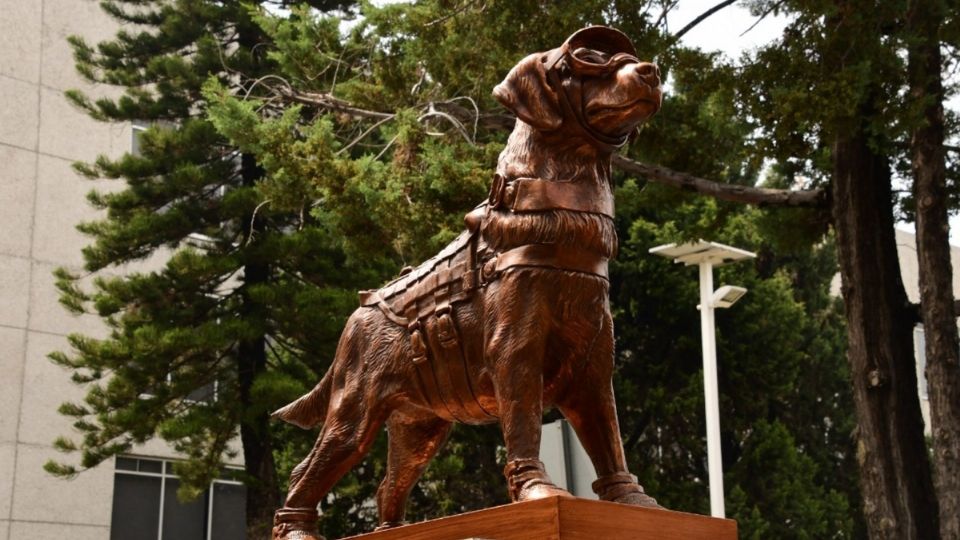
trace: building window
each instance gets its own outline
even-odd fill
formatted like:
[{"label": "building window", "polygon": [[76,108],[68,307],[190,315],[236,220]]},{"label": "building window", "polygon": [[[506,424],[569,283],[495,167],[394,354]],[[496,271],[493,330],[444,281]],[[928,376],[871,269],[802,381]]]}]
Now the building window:
[{"label": "building window", "polygon": [[199,499],[184,503],[179,501],[176,494],[180,481],[173,472],[171,461],[118,456],[116,463],[111,529],[111,540],[245,540],[245,488],[241,483],[223,478],[215,480]]},{"label": "building window", "polygon": [[149,127],[149,123],[142,121],[133,121],[131,125],[131,146],[130,153],[136,156],[141,156],[141,138],[143,134]]},{"label": "building window", "polygon": [[926,365],[925,346],[925,336],[923,327],[919,325],[914,328],[914,341],[916,364],[917,369],[918,389],[920,398],[925,400],[928,399],[928,390],[925,372]]},{"label": "building window", "polygon": [[[185,396],[184,400],[197,403],[208,403],[208,404],[216,402],[218,398],[218,381],[214,381],[199,388],[195,389]],[[172,381],[173,377],[172,375],[168,375],[168,381]]]}]

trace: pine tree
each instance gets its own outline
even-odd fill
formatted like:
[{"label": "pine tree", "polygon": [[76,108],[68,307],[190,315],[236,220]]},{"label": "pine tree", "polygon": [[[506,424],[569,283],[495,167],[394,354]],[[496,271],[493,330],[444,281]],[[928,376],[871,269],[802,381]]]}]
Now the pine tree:
[{"label": "pine tree", "polygon": [[[315,374],[298,360],[307,356],[328,354],[336,337],[335,323],[352,303],[342,291],[354,289],[355,274],[343,271],[344,254],[307,212],[275,212],[256,190],[264,171],[254,157],[230,145],[204,116],[206,105],[200,86],[211,76],[231,85],[269,72],[271,62],[262,54],[265,35],[251,17],[251,7],[240,1],[177,0],[173,1],[109,0],[100,3],[109,14],[125,24],[113,40],[90,46],[80,37],[71,38],[79,70],[88,80],[124,88],[122,97],[95,99],[74,90],[67,97],[99,121],[137,121],[150,126],[139,139],[140,154],[76,165],[86,176],[117,179],[122,189],[90,193],[89,202],[106,213],[103,219],[78,226],[94,240],[83,252],[87,272],[99,272],[91,291],[80,286],[78,276],[62,269],[57,274],[63,302],[71,311],[93,311],[103,318],[110,333],[104,338],[70,335],[71,351],[51,354],[52,360],[74,371],[73,379],[89,388],[83,403],[64,403],[60,412],[76,419],[75,425],[83,434],[81,441],[60,438],[56,443],[64,451],[80,451],[79,464],[48,463],[48,471],[70,476],[158,436],[185,458],[174,467],[183,481],[182,496],[197,495],[221,474],[222,460],[235,454],[231,443],[239,438],[245,469],[241,477],[247,486],[247,520],[250,538],[265,537],[279,494],[273,452],[277,449],[267,412],[299,393]],[[161,269],[118,274],[112,269],[155,255],[166,260]],[[328,1],[314,3],[322,9],[347,8],[352,2]],[[243,90],[254,97],[259,89],[252,84]]]}]

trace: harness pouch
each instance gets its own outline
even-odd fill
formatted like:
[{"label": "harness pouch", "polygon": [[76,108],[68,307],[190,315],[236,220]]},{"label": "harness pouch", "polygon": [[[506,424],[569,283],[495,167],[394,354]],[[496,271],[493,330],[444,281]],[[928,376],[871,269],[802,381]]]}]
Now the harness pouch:
[{"label": "harness pouch", "polygon": [[459,349],[460,345],[459,337],[455,326],[449,312],[445,312],[437,317],[437,322],[438,338],[441,345],[444,350]]},{"label": "harness pouch", "polygon": [[468,359],[465,354],[453,311],[448,307],[437,311],[434,315],[427,318],[424,325],[430,351],[429,358],[441,397],[447,409],[456,420],[470,424],[483,423],[495,419],[480,406],[475,394]]},{"label": "harness pouch", "polygon": [[418,329],[414,329],[410,333],[411,348],[413,355],[411,359],[414,364],[421,364],[427,360],[427,351],[421,333]]}]

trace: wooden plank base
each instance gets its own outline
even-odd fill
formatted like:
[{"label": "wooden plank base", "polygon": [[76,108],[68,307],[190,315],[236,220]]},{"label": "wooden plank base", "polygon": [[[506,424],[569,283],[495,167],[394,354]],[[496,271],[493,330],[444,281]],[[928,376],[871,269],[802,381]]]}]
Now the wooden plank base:
[{"label": "wooden plank base", "polygon": [[623,540],[737,540],[736,521],[678,512],[645,508],[592,500],[552,497],[545,499],[511,504],[457,515],[352,537],[346,540]]}]

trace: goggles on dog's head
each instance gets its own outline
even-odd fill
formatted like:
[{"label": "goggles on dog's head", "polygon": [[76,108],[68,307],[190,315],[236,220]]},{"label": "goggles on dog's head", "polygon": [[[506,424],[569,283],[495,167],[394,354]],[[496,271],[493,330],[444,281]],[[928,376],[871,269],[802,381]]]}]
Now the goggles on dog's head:
[{"label": "goggles on dog's head", "polygon": [[590,26],[574,33],[560,47],[547,52],[541,57],[546,73],[546,77],[550,85],[557,94],[560,105],[566,117],[575,120],[575,124],[596,147],[612,151],[623,146],[628,141],[628,134],[612,135],[601,133],[588,124],[584,107],[581,84],[582,78],[601,76],[614,72],[626,63],[639,63],[634,46],[628,37],[620,31],[605,26]]},{"label": "goggles on dog's head", "polygon": [[612,28],[601,26],[592,26],[577,31],[566,40],[562,46],[546,53],[542,61],[548,71],[558,70],[565,64],[575,76],[600,76],[613,72],[626,63],[639,63],[635,49],[628,37],[621,32]]}]

